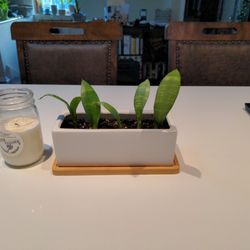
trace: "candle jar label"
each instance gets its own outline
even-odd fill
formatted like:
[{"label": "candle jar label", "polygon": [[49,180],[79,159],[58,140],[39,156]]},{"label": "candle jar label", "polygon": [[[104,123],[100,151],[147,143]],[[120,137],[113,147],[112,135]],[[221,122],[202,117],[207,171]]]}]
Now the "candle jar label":
[{"label": "candle jar label", "polygon": [[19,154],[22,151],[23,147],[23,141],[22,139],[19,135],[11,133],[0,133],[0,148],[3,153],[9,156],[15,156]]},{"label": "candle jar label", "polygon": [[8,164],[16,166],[21,166],[28,165],[38,160],[42,155],[43,151],[43,147],[41,131],[39,120],[37,118],[27,117],[22,117],[18,117],[12,118],[4,122],[3,126],[3,130],[0,136],[1,140],[0,145],[0,149],[2,153],[3,157]]}]

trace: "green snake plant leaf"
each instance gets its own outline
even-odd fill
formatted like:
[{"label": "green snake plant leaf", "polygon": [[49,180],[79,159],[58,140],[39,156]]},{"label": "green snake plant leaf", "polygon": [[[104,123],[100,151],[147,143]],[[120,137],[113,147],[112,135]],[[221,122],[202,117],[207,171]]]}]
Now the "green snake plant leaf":
[{"label": "green snake plant leaf", "polygon": [[48,96],[55,98],[63,102],[67,107],[70,112],[70,106],[67,101],[60,97],[56,95],[52,94],[46,94],[39,98],[40,99],[41,99]]},{"label": "green snake plant leaf", "polygon": [[178,95],[180,87],[181,79],[180,73],[177,69],[168,73],[162,80],[157,90],[154,106],[154,119],[155,127],[162,127],[164,121],[166,117],[166,116],[171,109]]},{"label": "green snake plant leaf", "polygon": [[108,110],[117,121],[119,128],[121,128],[121,121],[120,116],[118,112],[113,106],[106,102],[100,102],[101,105]]},{"label": "green snake plant leaf", "polygon": [[97,94],[93,88],[89,83],[84,80],[82,80],[81,85],[81,98],[84,109],[87,117],[90,123],[90,127],[93,128],[98,128],[98,123],[99,123],[101,107],[100,106],[100,102],[99,98]]},{"label": "green snake plant leaf", "polygon": [[79,96],[75,97],[71,100],[69,107],[70,106],[72,114],[71,112],[71,114],[73,118],[74,121],[77,121],[77,116],[76,111],[79,104],[81,100],[81,97]]},{"label": "green snake plant leaf", "polygon": [[46,94],[39,98],[40,99],[41,99],[48,96],[52,97],[64,103],[66,106],[70,114],[74,127],[77,127],[77,119],[76,110],[80,102],[81,98],[82,97],[77,97],[73,98],[71,102],[70,101],[70,105],[67,101],[60,97],[56,95],[52,94]]},{"label": "green snake plant leaf", "polygon": [[150,84],[149,80],[145,80],[145,81],[139,84],[136,90],[136,92],[134,98],[134,107],[136,115],[137,124],[137,128],[141,128],[141,124],[142,120],[143,112],[144,107],[148,99],[150,90]]}]

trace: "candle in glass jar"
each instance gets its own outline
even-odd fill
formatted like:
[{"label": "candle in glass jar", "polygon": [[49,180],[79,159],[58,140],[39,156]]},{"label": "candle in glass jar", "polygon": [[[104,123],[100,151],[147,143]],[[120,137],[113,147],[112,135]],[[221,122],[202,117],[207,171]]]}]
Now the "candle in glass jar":
[{"label": "candle in glass jar", "polygon": [[19,166],[27,165],[32,163],[40,159],[43,153],[43,146],[41,129],[39,120],[35,118],[27,117],[17,117],[6,121],[3,125],[3,132],[0,133],[0,147],[3,157],[7,163],[12,165]]}]

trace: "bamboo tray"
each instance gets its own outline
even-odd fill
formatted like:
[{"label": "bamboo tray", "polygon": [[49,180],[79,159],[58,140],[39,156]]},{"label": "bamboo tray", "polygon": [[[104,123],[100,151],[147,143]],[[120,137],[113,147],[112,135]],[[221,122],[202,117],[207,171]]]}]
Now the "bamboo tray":
[{"label": "bamboo tray", "polygon": [[52,173],[55,175],[122,175],[126,174],[129,175],[152,174],[175,174],[179,173],[180,170],[179,163],[176,156],[175,156],[173,165],[167,165],[157,166],[159,165],[154,166],[150,165],[142,166],[59,166],[56,162],[56,158],[54,161],[52,167]]}]

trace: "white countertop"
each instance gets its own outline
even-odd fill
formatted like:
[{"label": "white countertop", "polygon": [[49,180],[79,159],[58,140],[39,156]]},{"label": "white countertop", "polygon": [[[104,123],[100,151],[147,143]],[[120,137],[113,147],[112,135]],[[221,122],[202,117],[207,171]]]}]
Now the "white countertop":
[{"label": "white countertop", "polygon": [[21,17],[17,17],[15,18],[9,18],[5,20],[1,20],[0,23],[0,25],[6,23],[16,21],[19,19],[23,18]]},{"label": "white countertop", "polygon": [[[8,168],[0,157],[0,250],[7,250],[97,250],[101,249],[114,250],[218,250],[250,250],[249,228],[250,230],[250,116],[244,109],[244,102],[250,102],[250,87],[183,87],[172,111],[172,115],[178,130],[177,148],[176,153],[181,165],[181,171],[178,175],[100,176],[52,176],[51,167],[54,156],[49,154],[52,144],[51,131],[55,120],[60,111],[65,109],[63,104],[51,98],[41,100],[37,98],[48,92],[60,95],[65,98],[71,98],[80,93],[80,86],[21,85],[33,89],[40,115],[46,152],[50,155],[34,167],[23,169]],[[132,109],[135,87],[117,86],[94,86],[100,97],[120,109]],[[153,87],[150,99],[145,109],[152,109],[155,87]],[[1,85],[2,89],[14,85]]]}]

